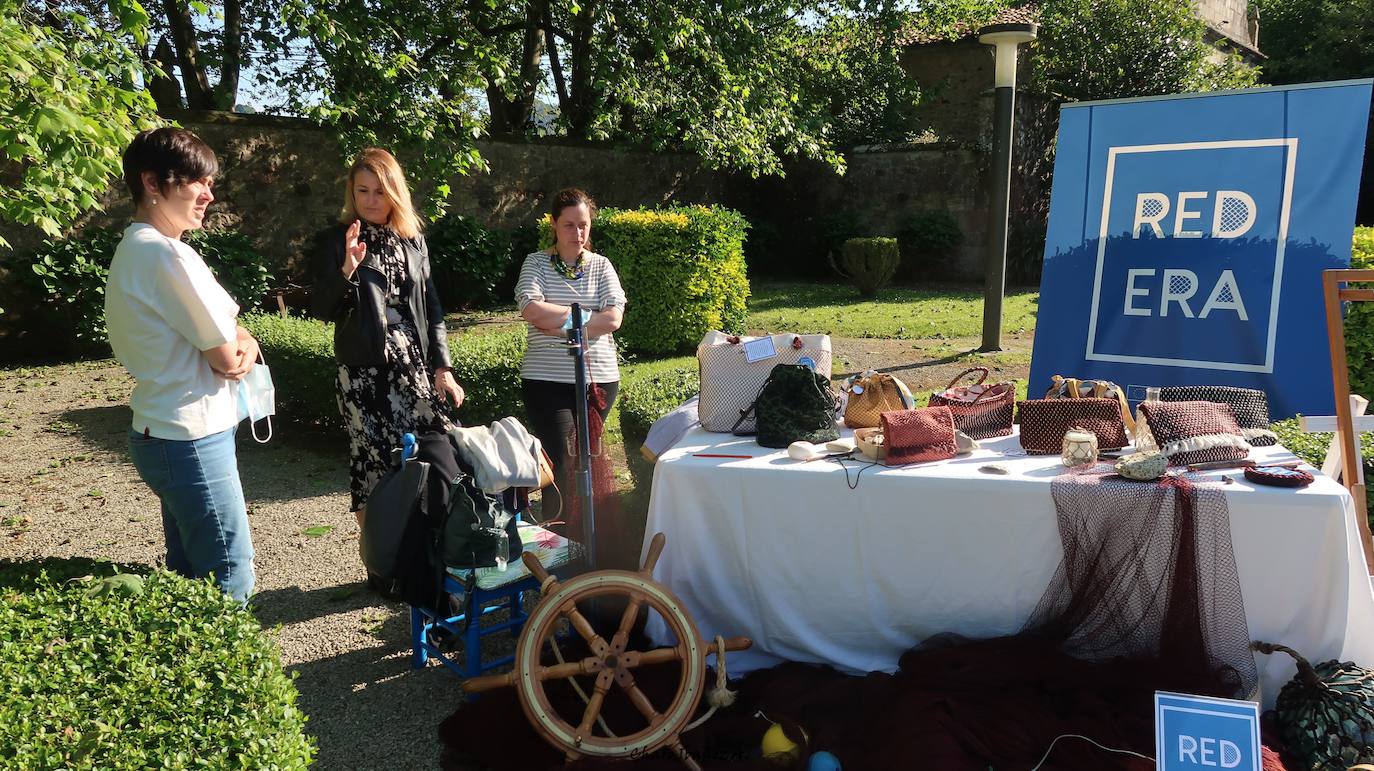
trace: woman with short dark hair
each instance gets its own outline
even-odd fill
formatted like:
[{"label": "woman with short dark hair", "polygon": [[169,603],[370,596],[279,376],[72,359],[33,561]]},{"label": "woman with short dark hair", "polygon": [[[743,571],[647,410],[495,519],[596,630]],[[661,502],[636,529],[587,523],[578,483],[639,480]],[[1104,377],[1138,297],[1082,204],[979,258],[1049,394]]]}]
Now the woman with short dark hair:
[{"label": "woman with short dark hair", "polygon": [[444,315],[432,277],[426,245],[401,166],[388,151],[376,147],[364,149],[349,170],[340,222],[319,235],[315,244],[312,313],[319,319],[334,322],[334,348],[338,363],[337,394],[349,438],[351,507],[360,524],[371,489],[390,467],[391,450],[399,446],[404,433],[443,432],[454,425],[444,406],[445,398],[457,409],[465,395],[452,376]]},{"label": "woman with short dark hair", "polygon": [[160,500],[168,568],[194,579],[213,574],[223,592],[245,603],[254,586],[253,545],[236,459],[235,438],[238,416],[236,383],[251,370],[258,355],[258,342],[236,322],[239,307],[219,284],[197,252],[180,239],[186,231],[202,227],[217,170],[216,154],[198,137],[185,129],[166,127],[139,133],[123,155],[123,176],[137,210],[112,258],[105,294],[106,323],[112,351],[137,382],[130,400],[134,419],[128,439],[135,468]]}]

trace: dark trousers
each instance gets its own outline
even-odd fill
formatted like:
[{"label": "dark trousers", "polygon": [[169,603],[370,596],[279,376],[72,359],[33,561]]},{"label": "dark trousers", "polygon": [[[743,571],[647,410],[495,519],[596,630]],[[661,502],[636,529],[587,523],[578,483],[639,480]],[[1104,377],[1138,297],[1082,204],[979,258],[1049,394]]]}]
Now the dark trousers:
[{"label": "dark trousers", "polygon": [[[571,384],[539,380],[522,379],[522,393],[530,430],[541,442],[551,461],[560,481],[571,471],[570,458],[575,457],[575,448],[570,448],[574,431],[575,386]],[[607,418],[618,393],[619,381],[599,384],[606,394],[606,407],[598,411],[603,421]],[[600,449],[594,441],[593,453]]]}]

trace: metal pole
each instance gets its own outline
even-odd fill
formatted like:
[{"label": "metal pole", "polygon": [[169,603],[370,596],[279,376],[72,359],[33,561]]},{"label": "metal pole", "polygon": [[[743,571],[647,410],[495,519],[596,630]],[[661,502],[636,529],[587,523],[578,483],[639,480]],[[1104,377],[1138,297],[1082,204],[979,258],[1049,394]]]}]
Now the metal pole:
[{"label": "metal pole", "polygon": [[580,304],[572,303],[570,312],[571,327],[568,333],[569,354],[575,358],[575,407],[574,412],[577,453],[576,477],[577,493],[581,498],[583,506],[583,535],[588,564],[591,569],[595,569],[597,564],[594,501],[591,467],[591,451],[589,431],[589,410],[586,365],[585,357],[587,344],[583,326]]},{"label": "metal pole", "polygon": [[[995,89],[995,110],[994,119],[995,131],[992,188],[993,199],[990,214],[987,251],[985,265],[985,292],[982,351],[1001,351],[1000,339],[1006,267],[1007,234],[1009,213],[1013,127],[1014,121],[1015,86],[1000,86]],[[1015,48],[1011,48],[1011,55],[1015,56]]]}]

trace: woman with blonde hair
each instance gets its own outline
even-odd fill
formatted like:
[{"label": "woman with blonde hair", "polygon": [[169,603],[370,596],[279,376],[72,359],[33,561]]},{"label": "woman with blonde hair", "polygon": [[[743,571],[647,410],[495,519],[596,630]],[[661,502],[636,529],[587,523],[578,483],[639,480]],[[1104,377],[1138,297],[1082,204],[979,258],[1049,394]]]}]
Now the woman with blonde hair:
[{"label": "woman with blonde hair", "polygon": [[402,169],[391,153],[376,147],[364,149],[348,171],[341,222],[318,235],[315,248],[312,311],[316,318],[333,322],[339,404],[349,436],[351,508],[359,518],[373,486],[389,466],[391,449],[399,445],[404,432],[445,431],[455,423],[446,415],[445,398],[457,409],[465,395],[451,374],[444,316],[431,274],[427,248]]}]

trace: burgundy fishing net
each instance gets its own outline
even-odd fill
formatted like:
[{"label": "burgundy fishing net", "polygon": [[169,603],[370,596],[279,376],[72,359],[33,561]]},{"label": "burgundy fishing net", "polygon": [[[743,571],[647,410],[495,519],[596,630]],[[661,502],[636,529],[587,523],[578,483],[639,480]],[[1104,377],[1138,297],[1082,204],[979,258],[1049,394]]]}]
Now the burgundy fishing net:
[{"label": "burgundy fishing net", "polygon": [[1104,661],[1120,658],[1160,657],[1181,675],[1222,696],[1245,699],[1257,689],[1257,678],[1238,573],[1232,547],[1228,508],[1220,483],[1197,482],[1184,475],[1167,476],[1155,483],[1134,482],[1111,473],[1108,466],[1069,471],[1057,477],[1051,484],[1064,556],[1062,563],[1022,633],[1055,641],[1065,653],[1086,661]]}]

